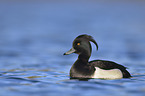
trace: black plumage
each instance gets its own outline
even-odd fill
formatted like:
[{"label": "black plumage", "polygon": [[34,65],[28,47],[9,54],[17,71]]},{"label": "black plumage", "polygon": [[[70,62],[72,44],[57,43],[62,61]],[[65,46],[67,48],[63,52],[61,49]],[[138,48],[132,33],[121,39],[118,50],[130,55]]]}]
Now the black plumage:
[{"label": "black plumage", "polygon": [[131,77],[130,73],[125,69],[127,68],[121,65],[111,61],[101,60],[94,60],[89,62],[89,59],[91,55],[92,48],[90,42],[90,41],[94,43],[96,46],[98,51],[98,45],[95,40],[94,40],[92,36],[84,34],[85,35],[79,35],[73,42],[73,47],[67,52],[63,54],[66,55],[73,53],[77,53],[79,55],[78,58],[71,68],[70,73],[70,78],[94,78],[92,77],[96,70],[95,67],[97,67],[101,69],[108,70],[114,69],[118,69],[122,72],[123,78],[127,78]]}]

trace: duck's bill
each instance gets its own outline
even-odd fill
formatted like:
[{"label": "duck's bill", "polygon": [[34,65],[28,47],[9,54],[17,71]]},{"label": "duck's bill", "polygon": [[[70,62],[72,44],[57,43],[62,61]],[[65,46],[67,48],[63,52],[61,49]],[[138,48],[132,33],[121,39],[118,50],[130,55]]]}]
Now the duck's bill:
[{"label": "duck's bill", "polygon": [[64,53],[64,55],[68,55],[76,52],[77,51],[73,48],[71,48],[68,52]]}]

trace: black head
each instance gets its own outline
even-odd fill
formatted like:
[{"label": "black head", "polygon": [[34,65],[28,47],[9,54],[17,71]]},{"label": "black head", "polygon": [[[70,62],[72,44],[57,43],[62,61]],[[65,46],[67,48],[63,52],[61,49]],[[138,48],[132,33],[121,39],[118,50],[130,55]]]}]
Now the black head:
[{"label": "black head", "polygon": [[91,54],[92,48],[90,42],[90,41],[94,43],[96,46],[98,51],[98,46],[96,42],[93,38],[92,36],[84,34],[85,35],[79,35],[78,38],[77,36],[73,42],[73,47],[67,52],[63,54],[66,55],[73,53],[76,53],[80,55],[81,54],[86,54],[90,56]]}]

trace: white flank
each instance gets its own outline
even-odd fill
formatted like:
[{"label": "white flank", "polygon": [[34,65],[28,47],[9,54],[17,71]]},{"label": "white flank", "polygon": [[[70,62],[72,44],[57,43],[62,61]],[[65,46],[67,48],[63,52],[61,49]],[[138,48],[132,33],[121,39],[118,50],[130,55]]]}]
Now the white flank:
[{"label": "white flank", "polygon": [[105,79],[119,79],[123,78],[123,74],[122,74],[121,70],[117,69],[113,69],[107,70],[101,69],[97,67],[94,68],[96,69],[94,74],[92,78],[96,78]]}]

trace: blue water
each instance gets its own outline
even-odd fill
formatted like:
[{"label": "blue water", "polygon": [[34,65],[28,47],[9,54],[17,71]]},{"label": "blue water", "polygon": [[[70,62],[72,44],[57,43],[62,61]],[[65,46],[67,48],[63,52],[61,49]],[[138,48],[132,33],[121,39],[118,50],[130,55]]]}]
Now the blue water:
[{"label": "blue water", "polygon": [[[144,87],[145,79],[145,42],[145,1],[137,0],[128,1],[120,0],[101,0],[68,1],[65,0],[61,1],[44,1],[46,0],[38,1],[22,1],[14,0],[13,2],[9,0],[1,0],[0,3],[0,96],[69,96],[129,96],[144,96],[145,92],[145,85]],[[84,33],[87,34],[92,35],[97,42],[100,50],[96,51],[95,45],[92,44],[93,48],[93,52],[90,60],[99,59],[109,60],[117,62],[127,67],[129,72],[134,76],[130,79],[109,80],[93,79],[88,80],[90,81],[69,80],[69,71],[72,65],[77,58],[76,54],[69,55],[67,56],[63,56],[63,53],[67,51],[71,48],[73,39],[77,36]]]}]

